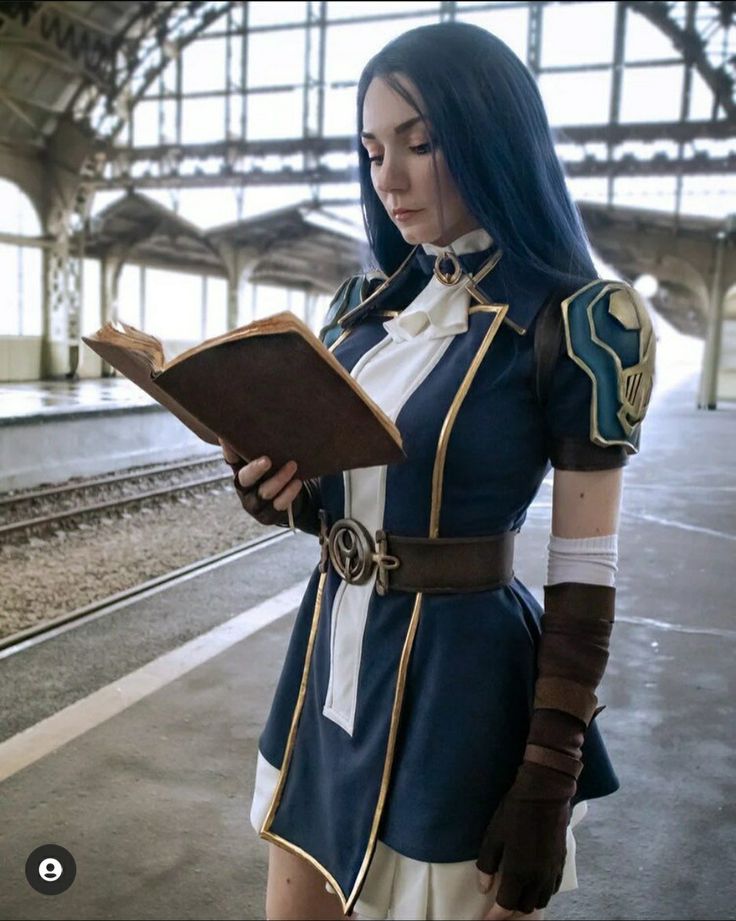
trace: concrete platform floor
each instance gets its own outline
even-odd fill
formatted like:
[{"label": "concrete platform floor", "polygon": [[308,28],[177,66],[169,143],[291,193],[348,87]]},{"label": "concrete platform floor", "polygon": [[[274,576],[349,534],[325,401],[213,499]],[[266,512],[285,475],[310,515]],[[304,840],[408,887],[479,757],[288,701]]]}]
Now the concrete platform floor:
[{"label": "concrete platform floor", "polygon": [[[247,821],[257,742],[278,675],[299,594],[317,559],[317,541],[303,534],[123,609],[0,662],[0,696],[6,721],[0,740],[0,831],[0,917],[11,919],[263,919],[267,850]],[[623,786],[616,795],[594,802],[577,832],[579,890],[555,897],[546,916],[552,919],[723,919],[735,917],[736,785],[734,781],[734,608],[736,529],[736,408],[726,405],[714,413],[694,409],[697,378],[691,375],[657,396],[646,423],[641,452],[626,468],[617,589],[617,618],[609,667],[599,697],[608,705],[599,722]],[[545,484],[519,538],[517,574],[540,598],[545,577],[551,491]],[[23,872],[30,851],[45,843],[61,844],[75,856],[78,876],[70,889],[58,896],[42,896],[29,887]]]}]

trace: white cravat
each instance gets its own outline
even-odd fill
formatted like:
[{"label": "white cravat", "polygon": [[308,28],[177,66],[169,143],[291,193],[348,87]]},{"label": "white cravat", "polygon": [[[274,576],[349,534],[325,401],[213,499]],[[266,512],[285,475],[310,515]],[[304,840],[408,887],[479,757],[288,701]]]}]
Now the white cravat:
[{"label": "white cravat", "polygon": [[[468,276],[464,273],[453,286],[447,286],[432,274],[427,285],[409,306],[404,309],[397,317],[384,323],[384,328],[394,342],[405,341],[420,336],[427,339],[435,339],[466,332],[468,327],[468,317],[469,295],[466,290]],[[490,247],[493,241],[489,234],[481,227],[465,234],[446,246],[441,247],[430,243],[422,244],[424,251],[431,255],[440,255],[446,252],[452,252],[456,255],[479,252]]]}]

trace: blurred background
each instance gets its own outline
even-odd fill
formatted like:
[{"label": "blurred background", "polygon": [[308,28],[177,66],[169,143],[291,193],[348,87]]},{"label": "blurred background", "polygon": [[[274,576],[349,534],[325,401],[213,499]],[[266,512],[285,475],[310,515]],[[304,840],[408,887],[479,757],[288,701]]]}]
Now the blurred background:
[{"label": "blurred background", "polygon": [[601,273],[635,283],[655,308],[668,372],[698,370],[698,406],[736,398],[736,300],[728,290],[736,281],[729,215],[736,213],[736,31],[733,2],[234,2],[206,0],[199,2],[4,2],[0,8],[0,264],[6,292],[0,312],[0,382],[78,377],[94,379],[111,372],[79,340],[109,319],[122,319],[165,340],[168,358],[200,340],[280,310],[290,309],[318,330],[331,296],[346,276],[368,265],[356,178],[356,83],[362,67],[389,39],[415,26],[452,18],[476,24],[497,34],[525,61],[538,80],[573,194],[582,211]]}]

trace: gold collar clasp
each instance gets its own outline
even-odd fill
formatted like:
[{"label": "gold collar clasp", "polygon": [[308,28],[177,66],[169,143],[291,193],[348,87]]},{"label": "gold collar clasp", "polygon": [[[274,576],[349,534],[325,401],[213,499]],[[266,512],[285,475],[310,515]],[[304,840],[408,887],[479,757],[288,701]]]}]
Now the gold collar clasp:
[{"label": "gold collar clasp", "polygon": [[[447,251],[437,255],[434,266],[434,274],[442,284],[449,286],[456,284],[460,279],[463,273],[462,268],[456,255],[453,252]],[[441,265],[447,261],[451,262],[453,266],[453,272],[443,272]]]}]

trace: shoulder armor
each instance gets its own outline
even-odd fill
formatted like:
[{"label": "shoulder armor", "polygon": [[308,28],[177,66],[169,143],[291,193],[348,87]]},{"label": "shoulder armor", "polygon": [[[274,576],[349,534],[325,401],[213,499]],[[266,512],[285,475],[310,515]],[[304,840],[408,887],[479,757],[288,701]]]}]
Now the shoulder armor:
[{"label": "shoulder armor", "polygon": [[381,283],[385,276],[377,272],[370,272],[351,276],[342,283],[330,304],[327,311],[324,324],[319,333],[319,337],[328,348],[334,343],[344,330],[339,325],[340,318],[368,297],[371,292]]},{"label": "shoulder armor", "polygon": [[592,393],[590,419],[590,440],[600,446],[623,444],[629,454],[638,453],[641,422],[645,416],[652,392],[655,365],[656,339],[649,314],[643,301],[634,288],[622,282],[597,279],[563,300],[561,305],[567,353],[592,379]]}]

